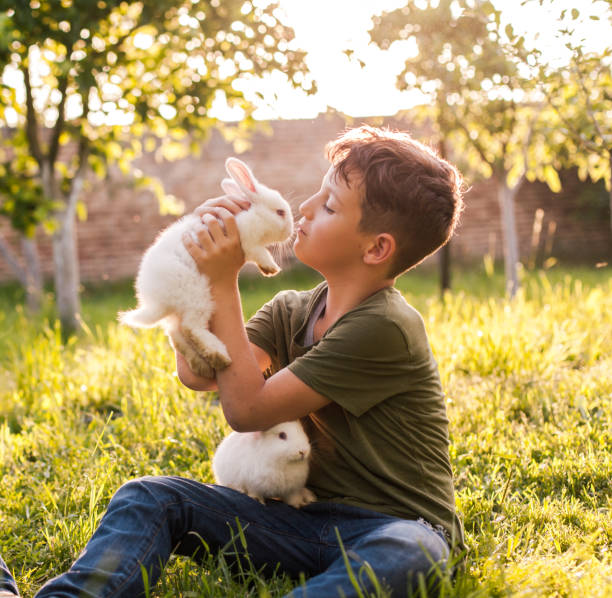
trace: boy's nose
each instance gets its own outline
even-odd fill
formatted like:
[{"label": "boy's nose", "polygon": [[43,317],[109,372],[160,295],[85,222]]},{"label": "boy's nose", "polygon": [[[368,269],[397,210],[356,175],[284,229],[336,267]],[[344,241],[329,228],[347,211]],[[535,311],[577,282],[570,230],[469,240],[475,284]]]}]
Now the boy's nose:
[{"label": "boy's nose", "polygon": [[311,201],[313,199],[313,195],[311,197],[302,202],[299,206],[298,210],[301,215],[308,219],[309,218],[312,211],[310,207]]}]

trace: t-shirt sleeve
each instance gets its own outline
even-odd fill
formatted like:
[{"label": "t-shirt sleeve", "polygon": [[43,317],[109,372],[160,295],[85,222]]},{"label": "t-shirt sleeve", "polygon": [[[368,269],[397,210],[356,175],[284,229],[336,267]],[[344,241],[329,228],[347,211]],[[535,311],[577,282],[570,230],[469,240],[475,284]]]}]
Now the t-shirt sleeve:
[{"label": "t-shirt sleeve", "polygon": [[277,350],[275,344],[275,334],[273,320],[273,312],[275,298],[262,306],[248,321],[245,325],[246,330],[249,341],[256,345],[265,351],[274,361],[277,356]]},{"label": "t-shirt sleeve", "polygon": [[412,355],[405,335],[397,324],[383,316],[365,315],[359,318],[339,324],[308,352],[288,365],[289,370],[306,384],[356,416],[360,416],[382,400],[409,389],[416,377],[420,377],[419,368],[428,368],[429,359],[424,356]]}]

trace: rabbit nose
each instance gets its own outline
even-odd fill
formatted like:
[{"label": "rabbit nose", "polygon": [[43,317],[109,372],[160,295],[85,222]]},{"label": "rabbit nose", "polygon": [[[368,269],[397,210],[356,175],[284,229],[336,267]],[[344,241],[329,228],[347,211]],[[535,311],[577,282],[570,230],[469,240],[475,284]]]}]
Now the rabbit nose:
[{"label": "rabbit nose", "polygon": [[299,450],[299,453],[302,458],[305,456],[305,451],[303,450]]}]

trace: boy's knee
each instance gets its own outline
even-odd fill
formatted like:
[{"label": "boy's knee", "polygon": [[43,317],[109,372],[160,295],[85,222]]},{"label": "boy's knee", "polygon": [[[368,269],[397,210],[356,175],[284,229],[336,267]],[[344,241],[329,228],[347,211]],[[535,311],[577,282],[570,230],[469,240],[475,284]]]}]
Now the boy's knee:
[{"label": "boy's knee", "polygon": [[389,525],[375,532],[353,547],[352,551],[358,555],[359,560],[368,561],[372,566],[376,575],[394,589],[404,591],[408,588],[417,589],[421,576],[432,589],[441,573],[446,569],[449,552],[448,544],[434,531],[415,521],[401,521]]},{"label": "boy's knee", "polygon": [[150,503],[161,504],[165,502],[164,497],[168,490],[161,477],[153,476],[144,476],[142,477],[133,479],[126,482],[116,491],[109,504],[109,508],[113,507],[124,506],[131,503],[139,505]]}]

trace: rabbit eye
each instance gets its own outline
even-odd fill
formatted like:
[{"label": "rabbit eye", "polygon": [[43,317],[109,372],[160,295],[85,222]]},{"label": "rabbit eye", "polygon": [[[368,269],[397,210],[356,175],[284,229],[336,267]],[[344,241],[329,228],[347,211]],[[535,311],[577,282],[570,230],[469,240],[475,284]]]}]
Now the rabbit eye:
[{"label": "rabbit eye", "polygon": [[279,436],[280,439],[285,440],[287,439],[287,434],[284,432],[280,432],[278,436]]},{"label": "rabbit eye", "polygon": [[281,209],[278,209],[276,212],[279,216],[284,217],[285,215],[285,210]]}]

